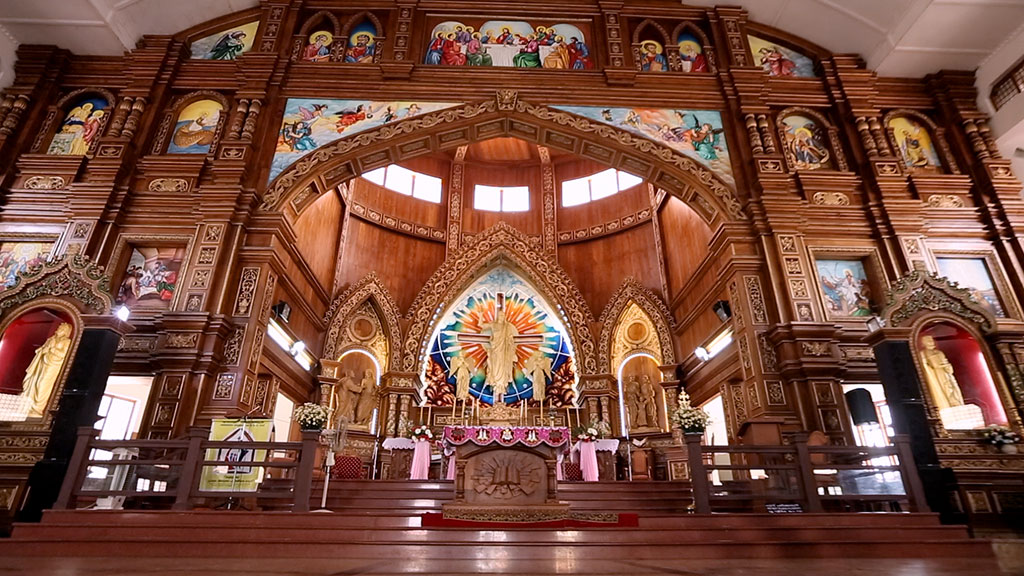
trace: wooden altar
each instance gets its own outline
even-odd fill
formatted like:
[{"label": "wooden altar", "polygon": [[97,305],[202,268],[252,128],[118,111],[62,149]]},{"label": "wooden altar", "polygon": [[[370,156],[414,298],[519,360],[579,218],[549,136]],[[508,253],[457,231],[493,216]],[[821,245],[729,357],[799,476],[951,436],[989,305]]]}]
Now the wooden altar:
[{"label": "wooden altar", "polygon": [[443,506],[444,517],[451,518],[486,521],[531,522],[564,519],[569,517],[569,505],[558,500],[557,468],[560,456],[569,446],[570,432],[567,428],[523,427],[449,426],[444,429],[442,443],[455,447],[456,462],[455,501]]}]

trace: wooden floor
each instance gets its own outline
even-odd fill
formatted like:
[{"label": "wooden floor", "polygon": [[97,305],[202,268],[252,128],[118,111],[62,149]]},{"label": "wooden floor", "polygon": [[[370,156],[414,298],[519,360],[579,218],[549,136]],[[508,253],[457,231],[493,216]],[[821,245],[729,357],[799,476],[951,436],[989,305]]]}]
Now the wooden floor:
[{"label": "wooden floor", "polygon": [[686,514],[686,489],[669,483],[579,484],[560,489],[560,496],[580,511],[637,512],[641,521],[637,528],[507,529],[422,528],[420,514],[439,510],[452,492],[450,482],[335,482],[327,501],[332,513],[217,511],[47,511],[42,523],[17,525],[12,538],[0,541],[0,576],[30,574],[98,576],[129,574],[134,576],[207,574],[226,575],[469,574],[705,575],[812,576],[870,575],[875,576],[970,576],[1014,574],[1000,569],[989,542],[970,539],[963,526],[942,526],[932,514],[718,514],[707,516]]}]

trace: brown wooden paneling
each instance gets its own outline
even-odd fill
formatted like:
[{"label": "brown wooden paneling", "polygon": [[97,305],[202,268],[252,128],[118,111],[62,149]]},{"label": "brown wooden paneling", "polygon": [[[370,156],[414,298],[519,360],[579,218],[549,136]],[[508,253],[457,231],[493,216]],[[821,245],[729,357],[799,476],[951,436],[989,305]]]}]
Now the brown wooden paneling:
[{"label": "brown wooden paneling", "polygon": [[334,275],[343,209],[338,194],[331,192],[323,195],[304,211],[295,223],[297,238],[297,247],[317,279],[326,290],[330,291]]},{"label": "brown wooden paneling", "polygon": [[575,282],[589,305],[595,317],[599,316],[624,279],[631,276],[656,292],[660,290],[660,281],[657,268],[652,224],[648,223],[623,232],[589,241],[560,246],[558,250],[560,264]]},{"label": "brown wooden paneling", "polygon": [[711,232],[698,215],[678,198],[668,197],[659,212],[666,265],[670,298],[678,293],[686,284],[695,270],[707,255]]},{"label": "brown wooden paneling", "polygon": [[[467,164],[465,172],[465,182],[463,224],[463,230],[467,233],[476,233],[486,229],[500,222],[505,222],[530,235],[540,235],[542,230],[541,213],[541,178],[540,165],[504,166],[481,164]],[[478,184],[493,186],[530,186],[530,210],[525,212],[499,213],[473,209],[474,187]]]}]

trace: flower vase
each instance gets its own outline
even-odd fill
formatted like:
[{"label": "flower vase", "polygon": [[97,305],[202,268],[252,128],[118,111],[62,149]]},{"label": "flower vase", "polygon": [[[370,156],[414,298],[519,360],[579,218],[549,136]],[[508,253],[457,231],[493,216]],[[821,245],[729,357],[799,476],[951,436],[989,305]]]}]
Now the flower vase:
[{"label": "flower vase", "polygon": [[1018,445],[1011,443],[1004,443],[999,446],[1000,451],[1005,454],[1018,454]]}]

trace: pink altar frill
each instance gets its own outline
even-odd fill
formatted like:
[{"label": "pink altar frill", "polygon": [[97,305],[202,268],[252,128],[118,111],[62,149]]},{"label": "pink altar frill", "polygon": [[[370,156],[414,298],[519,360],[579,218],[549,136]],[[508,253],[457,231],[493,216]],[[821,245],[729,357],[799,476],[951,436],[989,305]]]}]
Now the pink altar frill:
[{"label": "pink altar frill", "polygon": [[427,441],[416,441],[413,454],[410,477],[411,480],[424,480],[428,479],[429,475],[431,452],[431,442]]},{"label": "pink altar frill", "polygon": [[456,480],[456,462],[454,453],[449,456],[448,461],[446,480]]},{"label": "pink altar frill", "polygon": [[584,481],[591,482],[596,482],[599,478],[598,467],[595,442],[591,441],[581,441],[579,454],[580,456],[580,467]]}]

